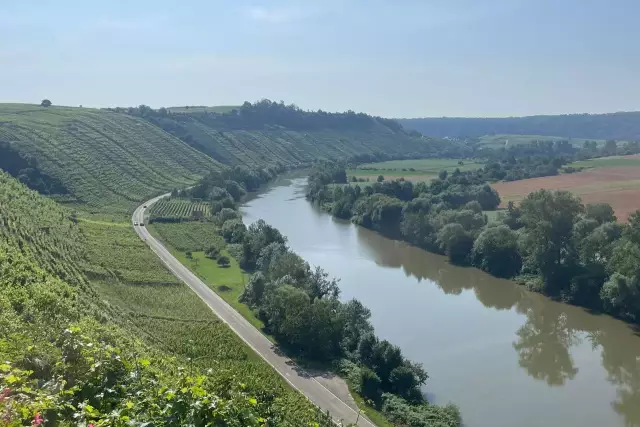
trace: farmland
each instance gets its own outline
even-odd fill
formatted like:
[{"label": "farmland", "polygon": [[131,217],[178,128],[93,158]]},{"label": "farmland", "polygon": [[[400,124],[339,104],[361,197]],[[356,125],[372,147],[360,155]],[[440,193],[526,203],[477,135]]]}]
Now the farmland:
[{"label": "farmland", "polygon": [[[193,378],[173,383],[186,366],[188,375],[198,375],[198,396],[216,392],[215,401],[222,405],[236,393],[250,397],[247,407],[253,408],[275,425],[328,425],[329,421],[318,414],[310,402],[293,390],[264,362],[259,358],[185,285],[176,280],[137,236],[128,224],[86,220],[76,222],[70,211],[28,189],[4,173],[0,173],[0,266],[3,274],[0,283],[1,326],[0,357],[3,362],[0,388],[6,390],[11,385],[11,396],[2,395],[3,420],[14,417],[15,425],[30,425],[35,411],[55,411],[72,404],[76,407],[89,404],[81,394],[71,392],[58,378],[73,378],[76,386],[106,395],[112,393],[108,399],[91,400],[91,413],[85,411],[81,419],[101,425],[113,424],[112,409],[124,417],[148,420],[156,403],[163,405],[160,388],[178,388],[193,384]],[[17,369],[31,358],[42,361],[43,368],[36,375]],[[60,411],[56,422],[67,425],[78,424],[71,412]],[[70,358],[64,355],[71,347],[84,349]],[[22,388],[28,390],[29,398],[14,397]],[[121,393],[114,395],[110,387],[117,388]],[[108,377],[109,383],[99,380]]]},{"label": "farmland", "polygon": [[221,114],[208,111],[195,111],[190,107],[188,112],[151,110],[148,106],[135,109],[116,109],[142,118],[171,134],[223,164],[256,167],[283,165],[293,167],[308,164],[320,159],[346,159],[365,156],[372,160],[379,158],[409,158],[433,156],[442,150],[455,150],[458,144],[447,141],[425,138],[410,134],[393,121],[361,114],[345,113],[306,112],[293,107],[264,100],[254,104],[245,103],[234,112]]},{"label": "farmland", "polygon": [[[82,108],[56,107],[43,108],[38,106],[19,104],[0,104],[0,142],[9,143],[7,149],[18,153],[23,157],[32,158],[37,169],[59,182],[68,192],[58,200],[72,203],[78,208],[89,213],[114,214],[126,214],[138,201],[175,187],[183,187],[192,183],[210,170],[221,167],[218,163],[145,121],[131,116],[100,110]],[[12,165],[0,165],[5,169]],[[18,176],[21,171],[13,171]]]},{"label": "farmland", "polygon": [[224,248],[224,241],[213,224],[209,222],[189,221],[190,222],[170,223],[165,223],[159,222],[153,223],[153,228],[157,233],[161,240],[170,246],[181,251],[202,251],[214,245],[220,249]]},{"label": "farmland", "polygon": [[596,203],[600,202],[609,203],[614,209],[619,220],[626,220],[629,214],[640,208],[640,155],[603,158],[571,163],[569,166],[586,168],[582,172],[517,181],[496,183],[492,185],[500,194],[503,207],[509,201],[521,201],[528,193],[541,189],[550,189],[571,191],[582,198],[584,203]]},{"label": "farmland", "polygon": [[479,138],[479,145],[488,147],[489,148],[498,148],[507,146],[529,144],[536,141],[556,141],[567,140],[576,147],[583,147],[586,141],[595,141],[600,146],[604,146],[605,140],[577,138],[566,138],[554,136],[532,135],[500,134],[496,135],[486,135]]},{"label": "farmland", "polygon": [[153,205],[150,211],[151,219],[158,218],[184,219],[195,218],[202,218],[210,216],[210,204],[206,202],[192,202],[186,199],[181,199],[171,197],[173,198],[164,198]]},{"label": "farmland", "polygon": [[447,159],[438,159],[429,158],[423,159],[396,160],[374,163],[363,164],[354,169],[347,170],[347,175],[359,178],[368,178],[374,181],[380,174],[387,178],[397,178],[404,177],[405,179],[414,181],[427,180],[437,176],[440,171],[444,170],[451,172],[457,169],[464,171],[474,170],[482,167],[483,163],[471,160]]}]

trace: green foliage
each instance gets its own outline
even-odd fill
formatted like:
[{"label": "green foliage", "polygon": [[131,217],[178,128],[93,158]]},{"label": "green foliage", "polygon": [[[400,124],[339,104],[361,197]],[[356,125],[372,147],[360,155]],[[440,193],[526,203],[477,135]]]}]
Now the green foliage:
[{"label": "green foliage", "polygon": [[152,205],[150,212],[150,222],[179,222],[185,220],[199,220],[211,217],[211,208],[210,203],[204,202],[194,202],[190,200],[170,197],[172,198],[164,198]]},{"label": "green foliage", "polygon": [[66,210],[0,173],[0,324],[0,417],[11,425],[30,425],[41,418],[46,425],[68,425],[85,424],[121,426],[146,423],[168,425],[198,424],[227,425],[275,425],[296,426],[315,422],[323,426],[333,425],[331,420],[297,392],[291,390],[281,378],[260,359],[185,286],[175,279],[136,235],[129,225],[83,219],[79,221]]},{"label": "green foliage", "polygon": [[217,264],[222,267],[229,267],[230,263],[230,261],[229,257],[225,256],[219,256],[217,260]]},{"label": "green foliage", "polygon": [[126,115],[100,110],[60,107],[43,108],[16,104],[2,104],[0,108],[0,119],[3,123],[0,133],[0,141],[11,142],[12,148],[22,155],[36,160],[38,170],[59,182],[70,193],[62,200],[74,202],[84,210],[92,212],[123,214],[131,210],[137,202],[158,194],[169,188],[187,186],[212,169],[221,166],[216,162],[143,120]]},{"label": "green foliage", "polygon": [[437,137],[451,137],[455,138],[480,137],[486,135],[507,134],[555,136],[566,138],[588,138],[606,140],[635,140],[640,132],[637,124],[640,113],[634,112],[620,112],[607,114],[585,114],[499,118],[426,118],[397,120],[401,125],[408,129],[414,129],[426,135]]},{"label": "green foliage", "polygon": [[479,235],[474,244],[473,251],[474,264],[486,271],[498,277],[512,277],[519,273],[522,265],[522,260],[518,248],[517,236],[510,228],[504,225],[487,228]]},{"label": "green foliage", "polygon": [[145,106],[127,109],[119,108],[114,110],[142,118],[220,162],[229,165],[244,165],[251,167],[275,166],[280,165],[294,167],[310,164],[321,159],[358,159],[362,161],[371,161],[410,157],[428,157],[445,150],[453,151],[461,145],[447,141],[430,139],[405,132],[395,121],[351,112],[342,113],[312,112],[304,111],[294,106],[263,100],[253,104],[246,102],[241,106],[228,112],[197,111],[153,110]]},{"label": "green foliage", "polygon": [[202,251],[207,250],[213,247],[219,250],[223,247],[224,243],[219,233],[219,228],[210,222],[188,221],[189,222],[171,223],[153,222],[153,228],[162,240],[171,246],[181,251]]}]

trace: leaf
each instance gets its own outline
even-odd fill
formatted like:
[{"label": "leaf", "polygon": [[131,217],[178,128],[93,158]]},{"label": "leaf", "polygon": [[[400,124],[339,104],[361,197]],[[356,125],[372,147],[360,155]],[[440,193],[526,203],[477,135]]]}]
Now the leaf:
[{"label": "leaf", "polygon": [[134,407],[134,403],[130,401],[127,401],[125,405],[127,409],[132,409]]},{"label": "leaf", "polygon": [[257,399],[253,398],[249,398],[248,400],[250,404],[255,405],[257,404]]},{"label": "leaf", "polygon": [[3,372],[9,372],[11,368],[12,367],[8,364],[0,364],[0,371]]},{"label": "leaf", "polygon": [[147,359],[142,359],[139,361],[142,366],[146,367],[150,365],[150,361]]},{"label": "leaf", "polygon": [[5,378],[5,380],[9,385],[14,384],[21,380],[20,379],[20,378],[15,375],[11,374]]}]

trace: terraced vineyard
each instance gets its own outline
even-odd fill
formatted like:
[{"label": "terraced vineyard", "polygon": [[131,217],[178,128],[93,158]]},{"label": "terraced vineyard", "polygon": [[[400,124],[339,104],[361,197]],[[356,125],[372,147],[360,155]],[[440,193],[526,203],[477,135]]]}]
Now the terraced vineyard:
[{"label": "terraced vineyard", "polygon": [[128,115],[101,110],[64,107],[43,107],[20,104],[1,104],[0,109],[0,141],[23,156],[35,159],[38,168],[48,175],[59,180],[70,192],[65,201],[75,203],[90,212],[106,212],[126,213],[138,201],[175,187],[183,187],[192,183],[211,169],[219,168],[220,164],[145,121]]},{"label": "terraced vineyard", "polygon": [[145,119],[222,163],[232,165],[244,165],[250,167],[261,167],[279,164],[294,166],[311,163],[321,159],[344,159],[369,157],[370,161],[383,159],[437,157],[443,157],[447,151],[464,149],[455,142],[429,138],[407,132],[394,121],[351,112],[342,113],[307,112],[292,106],[261,101],[255,104],[246,103],[231,112],[220,113],[193,108],[179,110],[173,109],[153,110],[145,106],[135,109],[116,109]]},{"label": "terraced vineyard", "polygon": [[[133,231],[129,223],[114,223],[83,219],[76,222],[70,211],[29,189],[7,174],[0,172],[0,361],[0,413],[4,425],[123,425],[132,424],[165,425],[167,419],[176,419],[175,425],[205,425],[204,416],[180,419],[168,412],[179,401],[189,408],[196,408],[206,399],[221,407],[215,425],[332,426],[332,422],[299,393],[290,388],[281,377],[262,360],[185,285],[176,279]],[[78,412],[66,408],[91,408]],[[73,390],[92,390],[89,394]],[[74,378],[70,384],[63,378]]]},{"label": "terraced vineyard", "polygon": [[150,211],[151,220],[159,218],[179,219],[202,218],[210,216],[210,204],[206,202],[192,202],[188,199],[170,198],[164,198],[153,205]]}]

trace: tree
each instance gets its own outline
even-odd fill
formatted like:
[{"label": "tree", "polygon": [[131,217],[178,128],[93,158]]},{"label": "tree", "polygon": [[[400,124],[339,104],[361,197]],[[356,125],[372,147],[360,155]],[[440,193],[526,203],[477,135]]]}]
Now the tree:
[{"label": "tree", "polygon": [[600,224],[607,222],[613,222],[617,219],[615,215],[613,209],[609,204],[605,203],[598,203],[594,204],[589,204],[585,205],[585,216],[592,219],[596,220]]},{"label": "tree", "polygon": [[382,391],[381,386],[382,384],[381,380],[375,372],[370,369],[366,367],[361,367],[360,370],[359,382],[358,386],[360,394],[367,399],[369,399],[377,404],[379,403],[382,395]]},{"label": "tree", "polygon": [[40,106],[45,107],[49,107],[53,104],[52,103],[49,99],[43,99],[40,105]]},{"label": "tree", "polygon": [[478,237],[474,244],[473,251],[473,256],[474,264],[484,270],[494,275],[501,277],[512,277],[518,273],[522,266],[522,259],[518,249],[517,234],[505,225],[496,227],[491,227],[484,230]]},{"label": "tree", "polygon": [[526,254],[526,266],[541,275],[544,283],[544,291],[549,294],[556,294],[567,287],[575,273],[577,254],[573,238],[573,228],[579,214],[583,211],[583,207],[578,198],[569,192],[541,190],[530,194],[522,201],[519,208],[521,212],[520,222],[525,226],[524,244],[522,248]]},{"label": "tree", "polygon": [[383,175],[379,175],[377,178],[377,182],[381,183],[382,182],[384,181],[384,177]]},{"label": "tree", "polygon": [[220,251],[218,247],[216,246],[211,246],[205,250],[205,256],[211,259],[215,259],[220,255]]},{"label": "tree", "polygon": [[230,261],[229,257],[225,256],[220,256],[217,261],[217,263],[219,266],[224,268],[229,267],[230,263]]},{"label": "tree", "polygon": [[449,258],[452,263],[461,264],[466,263],[473,247],[473,237],[466,232],[461,224],[455,223],[451,223],[444,226],[438,233],[437,241],[441,249]]},{"label": "tree", "polygon": [[604,308],[610,311],[635,320],[637,315],[640,311],[640,288],[637,278],[631,278],[615,272],[608,281],[603,286],[600,293]]}]

